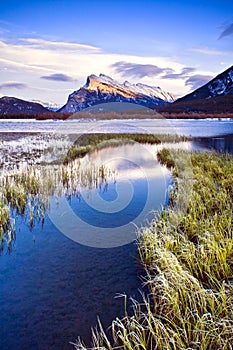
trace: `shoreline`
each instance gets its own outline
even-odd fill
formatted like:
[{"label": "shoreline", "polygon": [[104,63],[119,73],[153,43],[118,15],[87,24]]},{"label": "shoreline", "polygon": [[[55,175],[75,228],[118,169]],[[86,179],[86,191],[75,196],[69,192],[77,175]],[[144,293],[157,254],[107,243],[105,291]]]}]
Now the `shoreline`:
[{"label": "shoreline", "polygon": [[147,111],[149,112],[142,113],[135,111],[111,112],[90,112],[80,111],[63,115],[57,112],[51,114],[39,115],[0,115],[0,120],[5,121],[15,121],[19,120],[24,121],[57,121],[76,120],[81,122],[90,121],[113,120],[138,120],[143,119],[160,120],[164,119],[173,120],[204,120],[208,119],[215,120],[233,120],[233,113],[194,113],[184,113],[186,112],[176,113],[158,112],[151,110]]}]

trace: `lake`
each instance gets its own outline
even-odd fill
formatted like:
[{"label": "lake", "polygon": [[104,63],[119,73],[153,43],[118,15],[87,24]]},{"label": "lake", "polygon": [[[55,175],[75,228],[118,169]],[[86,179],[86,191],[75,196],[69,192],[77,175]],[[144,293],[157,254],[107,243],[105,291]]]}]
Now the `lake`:
[{"label": "lake", "polygon": [[61,132],[67,133],[75,131],[81,133],[94,132],[130,132],[163,133],[172,134],[176,133],[188,136],[190,135],[196,137],[207,137],[230,134],[233,134],[233,120],[222,119],[222,120],[211,119],[197,120],[183,120],[179,119],[173,120],[163,119],[154,119],[156,120],[148,119],[123,120],[89,121],[68,120],[66,121],[53,121],[49,120],[45,121],[27,120],[0,120],[0,132],[8,132],[12,133],[25,132]]},{"label": "lake", "polygon": [[[168,197],[167,190],[171,182],[170,172],[158,164],[155,154],[159,146],[124,144],[103,147],[89,154],[80,161],[85,170],[90,163],[96,166],[103,164],[109,171],[107,178],[98,187],[88,188],[82,185],[76,195],[64,194],[60,197],[51,197],[50,208],[46,213],[44,222],[38,219],[32,228],[29,223],[29,212],[23,216],[15,214],[16,239],[10,252],[5,244],[0,259],[0,294],[2,298],[0,317],[1,350],[38,350],[73,349],[72,343],[80,335],[88,344],[90,340],[90,328],[96,326],[98,316],[104,327],[108,327],[113,319],[124,315],[124,300],[118,295],[127,294],[127,313],[131,312],[130,296],[140,301],[141,281],[139,277],[144,274],[139,262],[135,240],[135,225],[145,224],[153,217],[154,213],[167,204]],[[178,133],[198,137],[194,141],[182,143],[184,149],[215,149],[222,152],[227,151],[232,153],[233,121],[214,121],[210,120],[186,121],[129,120],[123,123],[119,121],[67,123],[63,122],[13,121],[1,122],[0,130],[2,139],[2,150],[19,148],[18,152],[31,151],[32,137],[38,137],[34,149],[39,142],[50,142],[36,133],[52,133],[63,134],[76,131],[80,133],[97,131],[106,132],[131,132]]]}]

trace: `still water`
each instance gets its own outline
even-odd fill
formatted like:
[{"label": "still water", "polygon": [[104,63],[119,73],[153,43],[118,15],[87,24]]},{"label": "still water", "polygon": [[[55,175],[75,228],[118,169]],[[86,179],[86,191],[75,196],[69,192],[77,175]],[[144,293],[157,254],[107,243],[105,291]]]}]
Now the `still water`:
[{"label": "still water", "polygon": [[[107,147],[86,156],[81,162],[104,164],[110,168],[113,174],[104,186],[93,189],[81,188],[80,195],[51,199],[51,208],[46,214],[44,225],[39,220],[31,231],[27,216],[16,216],[17,237],[11,253],[4,249],[0,258],[0,293],[1,297],[0,318],[0,328],[1,350],[63,350],[74,349],[70,343],[80,336],[88,343],[90,342],[90,329],[96,325],[98,316],[105,329],[111,324],[111,320],[124,314],[123,299],[116,297],[123,293],[139,300],[141,285],[139,277],[143,272],[138,261],[137,250],[134,242],[135,236],[135,225],[144,224],[153,217],[153,212],[160,209],[167,203],[167,188],[171,178],[168,171],[159,165],[156,159],[156,146],[140,145],[123,145],[116,147]],[[233,121],[216,122],[210,121],[178,121],[175,128],[179,126],[180,134],[206,137],[182,144],[185,149],[214,149],[232,152],[232,136],[227,135],[233,132]],[[174,129],[174,124],[170,129],[161,125],[153,126],[154,121],[137,121],[135,126],[130,127],[126,125],[124,130],[147,128],[154,132],[159,131],[169,133]],[[30,132],[42,131],[51,132],[56,122],[22,122]],[[122,130],[122,125],[115,126],[108,122],[101,126],[103,132]],[[12,126],[9,121],[7,127],[1,125],[1,132],[5,127],[9,133]],[[93,131],[93,125],[84,122],[86,129]],[[14,121],[14,131],[20,131],[20,125]],[[70,218],[75,217],[79,219],[76,226]],[[128,312],[131,312],[130,302],[128,298]]]},{"label": "still water", "polygon": [[86,121],[71,120],[65,121],[53,121],[49,120],[47,121],[25,120],[0,120],[0,132],[33,132],[59,132],[63,133],[76,132],[80,133],[95,132],[141,132],[174,134],[175,133],[188,136],[190,135],[196,137],[205,137],[230,134],[233,134],[233,120],[224,119],[220,120],[213,119],[197,120],[183,120],[179,119],[173,120],[164,119],[154,120],[150,119],[126,120]]}]

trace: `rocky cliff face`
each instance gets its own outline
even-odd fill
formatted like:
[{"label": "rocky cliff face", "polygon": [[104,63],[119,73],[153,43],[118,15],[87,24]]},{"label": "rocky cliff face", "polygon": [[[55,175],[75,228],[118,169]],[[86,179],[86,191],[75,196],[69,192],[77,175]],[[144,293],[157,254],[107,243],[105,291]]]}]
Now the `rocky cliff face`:
[{"label": "rocky cliff face", "polygon": [[86,84],[83,87],[69,95],[67,103],[58,111],[73,113],[98,104],[108,102],[130,102],[149,107],[157,106],[172,102],[174,101],[174,96],[164,91],[158,87],[153,87],[142,84],[132,84],[126,81],[122,84],[119,83],[106,75],[100,74],[99,77],[92,75],[88,76]]}]

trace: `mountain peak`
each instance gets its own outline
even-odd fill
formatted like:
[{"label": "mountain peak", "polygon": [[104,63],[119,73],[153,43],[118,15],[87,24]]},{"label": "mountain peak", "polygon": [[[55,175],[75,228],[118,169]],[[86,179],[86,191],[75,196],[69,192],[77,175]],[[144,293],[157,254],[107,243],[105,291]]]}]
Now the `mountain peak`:
[{"label": "mountain peak", "polygon": [[93,89],[95,85],[98,80],[98,77],[96,75],[92,74],[88,76],[87,79],[86,84],[82,87],[88,89],[92,89],[92,85],[93,87]]},{"label": "mountain peak", "polygon": [[119,84],[110,77],[106,75],[101,73],[99,76],[92,74],[87,77],[87,81],[85,85],[84,84],[84,88],[86,88],[90,90],[94,90],[99,87],[99,85],[103,84],[114,85]]},{"label": "mountain peak", "polygon": [[130,82],[126,81],[122,84],[103,73],[98,76],[92,74],[87,77],[86,83],[83,87],[69,95],[67,104],[60,109],[61,112],[76,112],[97,104],[108,102],[127,102],[134,103],[148,107],[161,105],[175,101],[174,100],[174,96],[157,87],[140,84],[131,84]]}]

